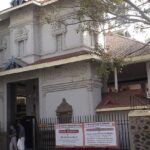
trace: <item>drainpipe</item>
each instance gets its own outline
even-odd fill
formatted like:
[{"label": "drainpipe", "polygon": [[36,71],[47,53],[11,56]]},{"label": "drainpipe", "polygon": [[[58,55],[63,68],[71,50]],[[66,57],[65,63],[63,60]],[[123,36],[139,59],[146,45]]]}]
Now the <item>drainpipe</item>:
[{"label": "drainpipe", "polygon": [[118,79],[117,68],[115,66],[114,71],[114,76],[115,88],[116,94],[118,91]]}]

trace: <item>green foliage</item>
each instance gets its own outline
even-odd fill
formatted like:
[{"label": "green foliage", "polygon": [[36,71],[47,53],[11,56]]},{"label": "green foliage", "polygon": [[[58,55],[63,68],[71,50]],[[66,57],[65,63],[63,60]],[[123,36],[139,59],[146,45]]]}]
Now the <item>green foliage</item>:
[{"label": "green foliage", "polygon": [[79,20],[82,21],[86,17],[90,20],[96,22],[100,23],[98,24],[113,22],[111,21],[115,21],[115,23],[124,25],[126,24],[133,23],[142,23],[146,25],[150,25],[150,11],[149,9],[150,5],[150,1],[132,0],[80,0],[80,3],[81,7],[78,13]]},{"label": "green foliage", "polygon": [[108,80],[110,73],[114,71],[114,70],[116,67],[119,74],[122,70],[125,64],[124,59],[125,58],[113,56],[110,52],[108,52],[100,46],[96,46],[96,48],[90,52],[95,55],[96,55],[101,59],[98,62],[98,66],[97,71],[100,78],[100,80],[101,78],[103,82],[106,82]]},{"label": "green foliage", "polygon": [[[104,29],[100,29],[102,30],[98,32],[101,32],[112,29],[131,24],[137,25],[140,29],[144,28],[146,26],[149,30],[150,26],[150,9],[149,11],[150,5],[150,1],[145,2],[147,1],[137,0],[136,0],[135,4],[134,1],[130,0],[80,0],[80,9],[77,14],[80,23],[83,23],[81,27],[82,27],[82,31],[86,30],[90,32],[92,28],[96,25],[99,26],[103,25],[107,27]],[[114,71],[114,68],[117,68],[118,73],[119,71],[120,73],[125,63],[124,62],[124,58],[119,57],[117,56],[113,56],[109,51],[105,51],[101,46],[96,46],[94,50],[92,50],[92,54],[96,54],[100,59],[99,63],[98,72],[99,75],[102,80],[105,81],[107,80],[111,72]],[[145,9],[142,8],[145,7]]]},{"label": "green foliage", "polygon": [[[77,10],[72,17],[72,20],[70,21],[71,17],[63,19],[58,20],[59,16],[60,10],[63,6],[59,5],[60,9],[54,7],[52,13],[48,15],[46,10],[45,14],[46,14],[45,20],[49,23],[59,22],[61,24],[66,25],[64,26],[77,24],[80,26],[79,27],[76,32],[82,32],[87,31],[91,32],[95,31],[99,33],[108,30],[114,29],[115,27],[119,27],[131,24],[136,24],[141,29],[145,28],[145,24],[148,30],[150,27],[150,1],[145,2],[145,0],[91,0],[79,0],[76,2],[79,2],[79,6],[75,6],[78,8]],[[109,75],[114,70],[116,67],[119,73],[122,69],[124,65],[124,58],[119,57],[115,56],[108,51],[107,52],[100,46],[96,46],[94,50],[92,50],[92,54],[96,54],[100,59],[99,64],[98,71],[100,78],[101,78],[106,81],[108,79]],[[100,30],[99,27],[103,27]],[[67,9],[67,7],[64,8]]]}]

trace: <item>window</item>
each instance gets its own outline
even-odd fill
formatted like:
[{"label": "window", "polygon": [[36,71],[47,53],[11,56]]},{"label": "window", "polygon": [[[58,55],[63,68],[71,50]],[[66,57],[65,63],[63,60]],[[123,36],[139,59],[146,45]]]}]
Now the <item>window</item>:
[{"label": "window", "polygon": [[24,54],[24,48],[25,44],[24,46],[25,42],[24,40],[20,40],[22,41],[18,41],[18,56],[23,56]]},{"label": "window", "polygon": [[15,33],[15,40],[18,47],[18,57],[21,57],[25,55],[26,42],[28,39],[28,33],[29,31],[24,27],[20,27],[22,28],[17,29]]},{"label": "window", "polygon": [[62,43],[63,38],[62,34],[58,34],[57,36],[56,34],[56,38],[57,46],[56,44],[57,51],[60,51],[58,52],[62,51],[63,47],[63,41]]}]

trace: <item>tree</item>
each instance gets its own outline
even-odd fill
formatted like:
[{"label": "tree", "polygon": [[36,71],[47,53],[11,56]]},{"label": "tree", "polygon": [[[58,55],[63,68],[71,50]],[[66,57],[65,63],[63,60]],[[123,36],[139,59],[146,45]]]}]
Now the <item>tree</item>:
[{"label": "tree", "polygon": [[79,12],[79,17],[80,15],[82,19],[84,17],[82,16],[87,16],[90,22],[91,21],[92,21],[100,23],[107,23],[113,20],[119,22],[121,22],[125,24],[134,23],[142,23],[145,25],[146,25],[150,26],[150,1],[148,0],[80,0],[80,4],[81,6]]},{"label": "tree", "polygon": [[[150,27],[150,0],[77,0],[75,1],[71,1],[75,3],[74,4],[73,6],[64,5],[62,1],[59,1],[59,4],[50,8],[54,11],[51,12],[53,13],[48,15],[46,10],[46,20],[50,23],[56,22],[62,24],[66,26],[72,25],[79,24],[78,33],[79,31],[100,32],[105,32],[108,30],[112,30],[116,28],[121,28],[133,24],[136,30],[148,30]],[[110,73],[115,67],[119,71],[121,70],[124,64],[123,58],[122,58],[115,56],[108,52],[106,54],[106,49],[101,46],[96,44],[94,49],[91,50],[92,54],[95,54],[100,57],[98,72],[99,72],[100,78],[103,78],[103,80],[107,80]],[[74,9],[74,13],[68,16],[63,18],[59,17],[59,13],[61,8],[64,9]],[[144,46],[136,50],[136,51],[140,50],[146,46],[149,45],[150,41],[148,41]],[[98,28],[101,26],[103,28]]]},{"label": "tree", "polygon": [[[80,0],[80,8],[78,12],[77,13],[78,19],[76,23],[84,23],[84,27],[86,27],[82,30],[91,30],[91,27],[96,24],[98,26],[104,25],[106,27],[100,31],[102,32],[108,30],[114,29],[115,28],[119,28],[133,24],[135,28],[136,29],[141,31],[144,30],[148,30],[150,27],[150,0]],[[108,76],[112,70],[113,72],[114,68],[117,68],[119,72],[122,68],[124,63],[123,62],[123,58],[111,55],[110,53],[105,53],[105,51],[100,47],[95,47],[93,53],[101,57],[99,68],[100,77],[103,78],[103,77],[107,80]],[[132,53],[136,52],[149,45],[150,41],[146,41],[148,42],[142,47],[133,52]]]}]

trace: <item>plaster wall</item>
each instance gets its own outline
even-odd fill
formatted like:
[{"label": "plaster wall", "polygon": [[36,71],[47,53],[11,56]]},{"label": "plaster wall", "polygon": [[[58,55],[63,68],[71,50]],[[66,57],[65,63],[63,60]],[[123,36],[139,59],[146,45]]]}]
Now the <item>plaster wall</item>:
[{"label": "plaster wall", "polygon": [[[40,50],[39,45],[39,30],[38,17],[34,14],[38,13],[38,9],[36,7],[30,6],[28,7],[26,7],[20,10],[20,9],[14,12],[10,17],[10,29],[11,49],[11,55],[15,57],[19,58],[28,63],[32,63],[36,61],[39,57]],[[20,55],[19,53],[19,49],[18,42],[20,41],[24,41],[24,52]]]},{"label": "plaster wall", "polygon": [[[95,44],[98,44],[103,47],[105,46],[104,36],[102,32],[101,34],[101,31],[102,27],[101,29],[100,27],[99,32],[97,32],[95,31],[97,34],[97,38],[98,39],[94,38],[94,34],[91,32],[90,34],[89,31],[85,31],[82,33],[83,39],[83,45],[90,48],[94,48]],[[92,31],[94,32],[94,30]],[[98,41],[95,41],[96,40]]]},{"label": "plaster wall", "polygon": [[10,25],[13,26],[20,25],[28,22],[32,22],[33,20],[33,7],[32,6],[28,6],[28,7],[21,8],[16,10],[15,12],[14,10],[12,14],[11,12],[10,19]]},{"label": "plaster wall", "polygon": [[0,115],[0,119],[2,120],[2,125],[4,130],[6,130],[7,124],[7,83],[17,82],[32,79],[38,78],[39,80],[39,117],[55,117],[56,115],[55,111],[59,105],[62,101],[63,98],[66,98],[67,102],[73,107],[73,111],[74,115],[83,115],[94,114],[96,105],[98,105],[99,101],[100,101],[101,85],[97,79],[92,78],[92,75],[90,62],[86,61],[75,63],[74,63],[62,66],[55,67],[40,70],[36,71],[32,71],[13,75],[0,78],[0,81],[4,84],[1,84],[1,94],[3,98],[3,105],[1,100],[0,104],[0,107],[4,109],[0,111],[3,111],[2,115]]},{"label": "plaster wall", "polygon": [[[6,39],[7,43],[7,48],[4,53],[0,52],[0,54],[4,56],[0,61],[0,66],[4,65],[4,63],[8,63],[8,60],[13,57],[21,59],[29,64],[43,58],[51,57],[68,53],[84,50],[90,50],[91,46],[91,37],[88,33],[80,32],[76,32],[79,28],[79,24],[67,25],[62,23],[60,24],[56,21],[60,20],[61,21],[65,20],[68,23],[74,23],[74,20],[69,18],[74,17],[76,11],[75,2],[71,0],[65,0],[58,3],[54,3],[53,5],[49,5],[45,6],[41,9],[36,6],[30,6],[19,9],[12,12],[6,21],[0,21],[0,36],[1,32],[5,32]],[[58,50],[57,45],[58,43],[57,36],[62,34],[62,47],[61,51]],[[19,48],[19,42],[24,40],[24,49],[20,55]],[[47,16],[54,17],[53,21],[49,23],[45,20]],[[102,44],[103,40],[99,38]]]},{"label": "plaster wall", "polygon": [[70,65],[62,66],[49,70],[48,69],[43,72],[42,85],[43,85],[42,90],[43,91],[41,97],[42,101],[41,106],[42,104],[41,108],[43,108],[40,113],[42,117],[46,116],[46,117],[50,116],[51,117],[56,117],[56,112],[55,112],[57,108],[62,101],[64,97],[68,103],[73,106],[73,115],[81,115],[94,114],[95,112],[95,108],[98,103],[98,98],[101,91],[95,90],[99,85],[99,90],[101,90],[101,85],[98,80],[94,80],[90,77],[92,76],[91,72],[90,63],[88,62],[79,62],[81,63],[68,64]]},{"label": "plaster wall", "polygon": [[56,110],[59,105],[60,104],[61,104],[63,98],[65,98],[67,102],[71,105],[72,105],[73,109],[73,115],[84,115],[91,114],[90,110],[89,109],[89,105],[90,105],[88,101],[88,92],[86,88],[81,88],[79,89],[69,89],[65,91],[51,92],[46,94],[46,103],[45,116],[48,117],[56,117]]},{"label": "plaster wall", "polygon": [[10,52],[10,44],[9,29],[9,19],[5,20],[0,22],[0,67],[2,67],[6,60],[7,59],[11,56],[9,56]]}]

